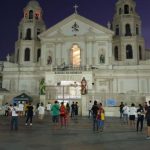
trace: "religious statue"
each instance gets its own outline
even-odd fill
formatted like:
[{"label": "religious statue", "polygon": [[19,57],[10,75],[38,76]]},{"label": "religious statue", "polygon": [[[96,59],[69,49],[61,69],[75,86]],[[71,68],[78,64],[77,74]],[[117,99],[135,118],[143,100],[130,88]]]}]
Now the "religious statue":
[{"label": "religious statue", "polygon": [[105,63],[105,58],[103,54],[101,54],[100,57],[100,63]]},{"label": "religious statue", "polygon": [[81,82],[81,95],[83,95],[87,94],[87,82],[85,78],[84,76]]},{"label": "religious statue", "polygon": [[52,58],[53,57],[49,56],[48,55],[47,64],[52,64]]},{"label": "religious statue", "polygon": [[45,93],[45,79],[42,79],[40,82],[40,95],[45,95],[46,91]]},{"label": "religious statue", "polygon": [[10,61],[10,57],[9,53],[6,57],[8,63]]}]

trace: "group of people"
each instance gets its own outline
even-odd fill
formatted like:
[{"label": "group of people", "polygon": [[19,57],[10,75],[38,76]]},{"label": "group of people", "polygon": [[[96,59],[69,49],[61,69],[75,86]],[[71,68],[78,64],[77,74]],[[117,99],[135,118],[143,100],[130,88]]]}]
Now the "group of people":
[{"label": "group of people", "polygon": [[35,108],[34,104],[33,106],[31,102],[27,102],[24,106],[23,108],[24,112],[23,114],[22,112],[20,116],[20,111],[19,104],[18,106],[15,102],[12,106],[13,107],[9,107],[9,111],[11,115],[11,130],[16,129],[14,130],[18,130],[18,117],[24,115],[26,118],[25,125],[28,125],[28,121],[30,126],[32,126],[32,119],[36,112],[38,114],[38,118],[41,120],[43,119],[45,112],[45,108],[43,104],[43,103],[38,104],[36,110]]},{"label": "group of people", "polygon": [[122,102],[121,101],[120,108],[120,119],[123,119],[123,122],[128,124],[128,120],[129,121],[129,125],[133,128],[137,127],[136,128],[137,133],[138,132],[143,130],[143,126],[144,118],[147,122],[147,139],[150,139],[150,102],[149,100],[148,105],[146,101],[143,107],[140,103],[138,106],[138,108],[136,108],[134,103],[132,103],[130,107],[126,104],[125,104]]},{"label": "group of people", "polygon": [[102,132],[104,128],[105,113],[105,111],[102,105],[102,103],[99,103],[99,105],[95,99],[93,106],[91,101],[90,100],[88,107],[89,113],[89,117],[88,115],[89,119],[92,114],[93,120],[93,131],[97,131],[97,132],[101,131]]}]

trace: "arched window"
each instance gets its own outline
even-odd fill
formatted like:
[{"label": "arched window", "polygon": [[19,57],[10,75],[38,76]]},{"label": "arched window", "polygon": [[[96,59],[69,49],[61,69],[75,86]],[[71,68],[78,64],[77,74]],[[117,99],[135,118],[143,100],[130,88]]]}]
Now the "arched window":
[{"label": "arched window", "polygon": [[30,61],[30,49],[28,48],[25,49],[24,61]]},{"label": "arched window", "polygon": [[119,25],[116,25],[116,30],[115,31],[116,35],[119,35]]},{"label": "arched window", "polygon": [[37,52],[37,61],[38,63],[41,56],[41,49],[38,49]]},{"label": "arched window", "polygon": [[142,60],[142,49],[140,45],[139,48],[139,60]]},{"label": "arched window", "polygon": [[140,26],[136,25],[136,35],[139,35],[139,27]]},{"label": "arched window", "polygon": [[80,65],[81,61],[81,51],[80,47],[76,44],[74,44],[71,49],[71,61],[73,62],[71,62],[73,66],[80,66],[81,64]]},{"label": "arched window", "polygon": [[126,59],[132,59],[133,58],[133,54],[132,47],[131,45],[127,45],[126,48]]},{"label": "arched window", "polygon": [[129,14],[129,5],[124,5],[124,14]]},{"label": "arched window", "polygon": [[29,27],[26,31],[26,35],[25,40],[31,40],[31,29]]},{"label": "arched window", "polygon": [[29,13],[29,19],[33,19],[33,10],[30,10]]},{"label": "arched window", "polygon": [[131,29],[130,24],[126,24],[125,27],[125,36],[131,36],[132,34],[131,33]]},{"label": "arched window", "polygon": [[114,56],[115,60],[119,60],[119,57],[118,46],[115,46],[114,51]]}]

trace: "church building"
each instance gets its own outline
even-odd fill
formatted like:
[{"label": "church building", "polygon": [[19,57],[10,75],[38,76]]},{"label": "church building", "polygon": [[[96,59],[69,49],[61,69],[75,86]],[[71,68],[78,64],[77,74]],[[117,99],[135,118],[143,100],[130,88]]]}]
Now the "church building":
[{"label": "church building", "polygon": [[23,92],[32,96],[35,103],[40,101],[46,104],[49,102],[53,103],[54,100],[63,101],[66,103],[78,102],[81,114],[86,116],[88,102],[96,100],[103,103],[104,106],[118,106],[121,101],[130,105],[133,101],[136,104],[143,103],[150,94],[150,59],[146,59],[145,43],[142,34],[142,22],[140,17],[136,11],[136,4],[134,0],[117,0],[115,7],[116,11],[111,22],[105,27],[84,17],[78,13],[76,4],[75,7],[75,12],[55,25],[49,28],[47,28],[43,19],[43,11],[38,1],[36,0],[30,0],[27,5],[23,10],[24,14],[19,24],[18,31],[18,38],[15,44],[14,61],[12,62],[8,55],[7,60],[3,65],[2,78],[2,87],[9,91],[6,96],[8,102],[10,100],[15,96]]}]

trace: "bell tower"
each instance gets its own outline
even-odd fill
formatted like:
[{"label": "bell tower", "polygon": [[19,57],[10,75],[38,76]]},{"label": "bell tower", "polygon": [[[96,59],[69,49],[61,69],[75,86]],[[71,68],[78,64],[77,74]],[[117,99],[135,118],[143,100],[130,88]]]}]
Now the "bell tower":
[{"label": "bell tower", "polygon": [[18,39],[15,44],[15,62],[22,65],[27,66],[25,65],[30,65],[34,63],[38,63],[40,61],[41,53],[41,45],[40,40],[38,37],[38,36],[41,32],[45,31],[46,27],[42,17],[43,13],[42,9],[39,4],[36,0],[30,0],[26,7],[25,7],[23,11],[24,15],[19,24],[18,31]]},{"label": "bell tower", "polygon": [[114,61],[119,63],[120,62],[124,64],[132,65],[136,65],[140,63],[138,62],[145,59],[145,44],[144,39],[142,36],[141,25],[142,23],[139,15],[137,14],[136,9],[136,4],[134,0],[118,0],[116,4],[116,10],[114,17],[113,16],[112,28],[115,33],[113,40],[113,49]]}]

